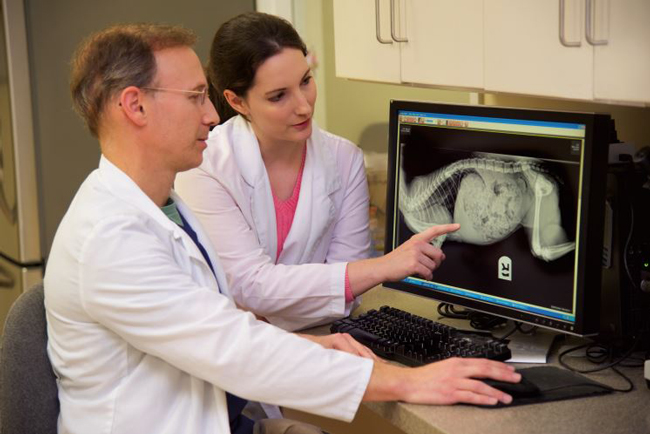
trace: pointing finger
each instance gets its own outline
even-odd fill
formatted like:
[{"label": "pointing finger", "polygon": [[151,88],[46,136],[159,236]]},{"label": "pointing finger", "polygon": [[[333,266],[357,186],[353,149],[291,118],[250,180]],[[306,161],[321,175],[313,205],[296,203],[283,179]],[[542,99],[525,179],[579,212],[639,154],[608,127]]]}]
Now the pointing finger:
[{"label": "pointing finger", "polygon": [[433,226],[413,236],[416,240],[422,240],[428,242],[432,240],[432,239],[441,235],[456,231],[460,228],[460,224],[454,223],[452,224],[446,224]]}]

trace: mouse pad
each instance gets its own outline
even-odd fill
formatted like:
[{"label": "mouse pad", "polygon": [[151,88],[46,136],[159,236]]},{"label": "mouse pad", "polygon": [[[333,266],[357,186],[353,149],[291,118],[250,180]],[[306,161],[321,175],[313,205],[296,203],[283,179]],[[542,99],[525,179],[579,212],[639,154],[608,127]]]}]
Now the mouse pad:
[{"label": "mouse pad", "polygon": [[500,403],[495,406],[481,406],[485,408],[500,408],[554,401],[579,398],[584,397],[611,393],[609,387],[588,378],[580,374],[564,369],[553,366],[543,366],[539,367],[524,368],[517,370],[524,378],[538,386],[540,394],[533,396],[514,398],[512,404],[504,404]]}]

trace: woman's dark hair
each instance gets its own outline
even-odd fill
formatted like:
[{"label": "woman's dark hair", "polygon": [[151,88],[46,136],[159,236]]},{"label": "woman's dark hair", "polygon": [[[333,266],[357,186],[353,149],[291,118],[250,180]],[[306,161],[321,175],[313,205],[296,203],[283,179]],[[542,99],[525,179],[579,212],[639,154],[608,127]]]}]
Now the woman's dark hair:
[{"label": "woman's dark hair", "polygon": [[211,98],[218,112],[222,123],[238,114],[228,103],[223,96],[224,90],[228,89],[241,97],[245,97],[248,90],[252,87],[257,69],[267,59],[277,54],[285,48],[293,48],[301,50],[303,54],[307,54],[306,46],[292,25],[287,21],[276,16],[257,12],[249,12],[237,16],[224,23],[216,33],[211,46],[207,73],[210,83]]}]

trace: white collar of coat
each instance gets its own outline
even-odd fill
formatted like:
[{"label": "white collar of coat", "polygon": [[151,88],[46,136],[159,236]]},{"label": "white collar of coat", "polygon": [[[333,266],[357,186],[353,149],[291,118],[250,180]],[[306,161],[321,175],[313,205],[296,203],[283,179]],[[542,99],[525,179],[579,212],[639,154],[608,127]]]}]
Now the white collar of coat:
[{"label": "white collar of coat", "polygon": [[[312,120],[312,134],[307,143],[307,151],[298,204],[291,229],[286,239],[282,255],[282,262],[287,264],[309,262],[319,242],[335,218],[335,207],[331,195],[342,187],[337,164],[333,151],[324,140],[323,133]],[[267,254],[276,262],[277,244],[277,231],[275,213],[274,204],[268,175],[262,159],[258,141],[249,123],[240,115],[228,121],[234,124],[228,129],[231,135],[230,140],[235,158],[244,180],[253,190],[251,197],[251,207],[258,237]]]},{"label": "white collar of coat", "polygon": [[230,297],[226,276],[219,263],[217,255],[198,221],[188,207],[174,191],[170,191],[170,196],[184,217],[196,233],[199,240],[205,249],[212,263],[215,273],[213,274],[200,251],[194,242],[185,231],[167,217],[161,209],[150,199],[128,175],[102,155],[100,159],[99,168],[100,175],[105,184],[115,195],[148,215],[163,227],[172,233],[173,238],[182,242],[190,257],[202,264],[209,274],[217,279],[213,282],[218,286],[217,290]]}]

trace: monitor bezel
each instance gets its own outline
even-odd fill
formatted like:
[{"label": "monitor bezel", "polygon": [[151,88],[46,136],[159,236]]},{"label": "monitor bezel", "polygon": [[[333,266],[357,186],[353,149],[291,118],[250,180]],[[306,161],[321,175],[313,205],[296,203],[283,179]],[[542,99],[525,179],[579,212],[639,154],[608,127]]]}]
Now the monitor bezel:
[{"label": "monitor bezel", "polygon": [[585,124],[585,138],[583,182],[580,213],[582,222],[577,242],[583,247],[578,249],[578,271],[575,320],[573,324],[511,309],[506,307],[490,305],[451,294],[424,288],[402,282],[384,282],[386,287],[510,319],[547,328],[569,334],[584,336],[597,334],[599,327],[602,249],[608,148],[612,123],[610,116],[605,114],[487,106],[451,104],[400,100],[390,100],[389,124],[385,254],[392,252],[395,209],[396,172],[398,111],[441,113],[459,115],[497,117],[515,119]]}]

